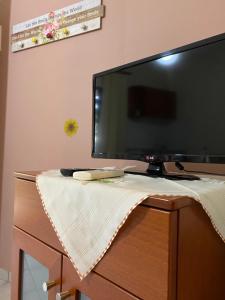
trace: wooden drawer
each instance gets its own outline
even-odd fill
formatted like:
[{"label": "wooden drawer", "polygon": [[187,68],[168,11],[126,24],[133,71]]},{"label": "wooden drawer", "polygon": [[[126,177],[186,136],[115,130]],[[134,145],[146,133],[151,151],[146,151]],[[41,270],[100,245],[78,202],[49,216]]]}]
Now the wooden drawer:
[{"label": "wooden drawer", "polygon": [[[82,292],[92,300],[117,300],[115,299],[122,300],[136,300],[141,299],[136,297],[125,291],[121,288],[108,281],[94,272],[91,272],[86,278],[81,281],[78,276],[74,268],[71,263],[67,257],[63,256],[63,264],[62,287],[62,291],[76,290]],[[75,295],[74,295],[67,299],[70,300],[75,299]]]},{"label": "wooden drawer", "polygon": [[[177,222],[177,211],[170,212],[152,208],[143,205],[136,208],[132,213],[117,235],[111,246],[102,259],[93,271],[106,279],[128,291],[136,297],[147,300],[170,300],[175,299],[176,289],[176,276]],[[18,227],[65,254],[63,249],[59,242],[50,222],[44,212],[39,195],[37,191],[35,183],[31,181],[16,179],[16,190],[14,220],[14,225]],[[91,273],[87,278],[93,278]]]},{"label": "wooden drawer", "polygon": [[49,245],[58,250],[64,253],[64,251],[58,239],[50,222],[43,209],[40,197],[37,190],[35,182],[20,179],[16,179],[16,187],[14,207],[14,225]]},{"label": "wooden drawer", "polygon": [[116,284],[131,292],[138,297],[147,300],[162,300],[175,299],[176,291],[176,257],[177,223],[177,212],[167,212],[142,206],[138,206],[129,217],[117,236],[114,241],[111,248],[107,251],[103,259],[96,266],[95,271]]}]

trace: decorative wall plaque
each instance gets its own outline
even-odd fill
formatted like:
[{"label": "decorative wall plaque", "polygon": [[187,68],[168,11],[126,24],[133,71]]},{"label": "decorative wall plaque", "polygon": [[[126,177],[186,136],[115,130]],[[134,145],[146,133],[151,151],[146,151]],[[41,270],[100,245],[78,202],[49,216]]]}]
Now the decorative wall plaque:
[{"label": "decorative wall plaque", "polygon": [[13,26],[11,39],[12,45],[12,51],[14,52],[33,47],[45,44],[70,37],[91,31],[96,30],[101,28],[101,19],[104,15],[104,7],[101,3],[101,0],[85,0],[74,4],[30,20]]}]

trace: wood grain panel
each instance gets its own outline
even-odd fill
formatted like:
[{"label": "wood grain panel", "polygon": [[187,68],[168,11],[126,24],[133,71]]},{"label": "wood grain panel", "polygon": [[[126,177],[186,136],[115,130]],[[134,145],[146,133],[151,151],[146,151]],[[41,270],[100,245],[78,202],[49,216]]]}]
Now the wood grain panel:
[{"label": "wood grain panel", "polygon": [[178,274],[178,300],[225,300],[225,245],[222,240],[216,232],[211,223],[209,218],[203,210],[200,204],[195,203],[195,205],[180,210],[179,223]]},{"label": "wood grain panel", "polygon": [[141,205],[143,205],[171,211],[180,209],[180,208],[188,206],[192,204],[193,204],[194,200],[186,196],[159,196],[155,195],[157,196],[152,196],[145,200]]},{"label": "wood grain panel", "polygon": [[50,222],[43,209],[39,195],[36,188],[35,182],[28,181],[24,180],[16,179],[16,189],[14,207],[14,225],[49,245],[63,253],[64,251],[58,239]]},{"label": "wood grain panel", "polygon": [[176,228],[177,216],[175,211],[171,213],[139,206],[136,208],[120,231],[112,245],[103,258],[98,264],[94,270],[99,274],[127,290],[128,290],[138,297],[148,300],[156,300],[175,299],[176,290],[176,240],[177,232]]},{"label": "wood grain panel", "polygon": [[[75,291],[76,289],[82,292],[92,300],[136,300],[140,299],[136,297],[123,290],[117,286],[106,280],[93,272],[89,274],[86,278],[81,281],[78,276],[74,268],[71,263],[67,257],[63,256],[63,266],[62,289],[64,291],[73,290]],[[67,299],[70,300],[74,299],[75,295],[74,295]]]},{"label": "wood grain panel", "polygon": [[55,300],[56,293],[60,291],[61,285],[61,275],[62,255],[29,235],[22,231],[14,227],[13,234],[13,250],[12,279],[12,283],[11,300],[21,300],[20,294],[21,292],[20,285],[21,277],[20,279],[21,265],[21,253],[24,251],[33,257],[49,269],[49,279],[57,282],[57,285],[50,289],[48,293],[49,297],[49,300]]},{"label": "wood grain panel", "polygon": [[35,182],[36,180],[36,176],[40,174],[43,171],[25,171],[23,172],[15,172],[15,176],[16,178],[28,180],[33,181]]},{"label": "wood grain panel", "polygon": [[[184,196],[159,196],[155,195],[157,196],[151,196],[147,199],[140,205],[142,205],[159,208],[167,210],[176,210],[189,205],[193,204],[194,200],[188,197]],[[19,179],[23,179],[32,181],[36,182],[36,176],[42,172],[40,171],[27,171],[23,172],[15,172],[15,176]]]}]

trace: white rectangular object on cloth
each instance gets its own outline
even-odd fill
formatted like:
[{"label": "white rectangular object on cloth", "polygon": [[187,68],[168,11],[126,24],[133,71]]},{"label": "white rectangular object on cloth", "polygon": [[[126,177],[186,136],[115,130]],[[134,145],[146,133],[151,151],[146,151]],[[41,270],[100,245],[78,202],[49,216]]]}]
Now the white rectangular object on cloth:
[{"label": "white rectangular object on cloth", "polygon": [[78,171],[73,173],[73,178],[79,180],[83,180],[85,181],[101,179],[108,178],[119,177],[124,175],[124,170],[117,169],[111,170],[103,170],[97,169],[99,170],[92,170],[82,171]]},{"label": "white rectangular object on cloth", "polygon": [[71,177],[63,177],[58,170],[45,172],[38,176],[36,182],[42,201],[43,207],[51,222],[61,243],[82,280],[94,267],[103,256],[111,244],[117,233],[135,207],[148,197],[156,195],[179,196],[188,196],[201,203],[202,206],[212,221],[214,227],[224,242],[225,240],[225,182],[211,179],[203,179],[199,181],[172,181],[161,178],[153,178],[137,175],[126,174],[125,176],[108,180],[107,183],[103,181],[86,181],[84,182],[75,180]]}]

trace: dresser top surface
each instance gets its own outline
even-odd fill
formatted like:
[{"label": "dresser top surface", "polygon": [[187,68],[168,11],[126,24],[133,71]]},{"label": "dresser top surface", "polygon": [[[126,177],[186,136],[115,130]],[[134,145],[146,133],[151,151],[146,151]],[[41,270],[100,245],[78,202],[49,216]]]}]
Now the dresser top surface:
[{"label": "dresser top surface", "polygon": [[[194,201],[193,199],[186,196],[162,196],[154,195],[156,196],[151,196],[142,202],[141,205],[158,208],[160,209],[171,210],[177,210],[183,207],[187,206],[192,205]],[[15,172],[15,177],[18,179],[27,180],[33,182],[37,181],[36,180],[36,176],[40,174],[43,171],[23,171],[19,172]]]}]

